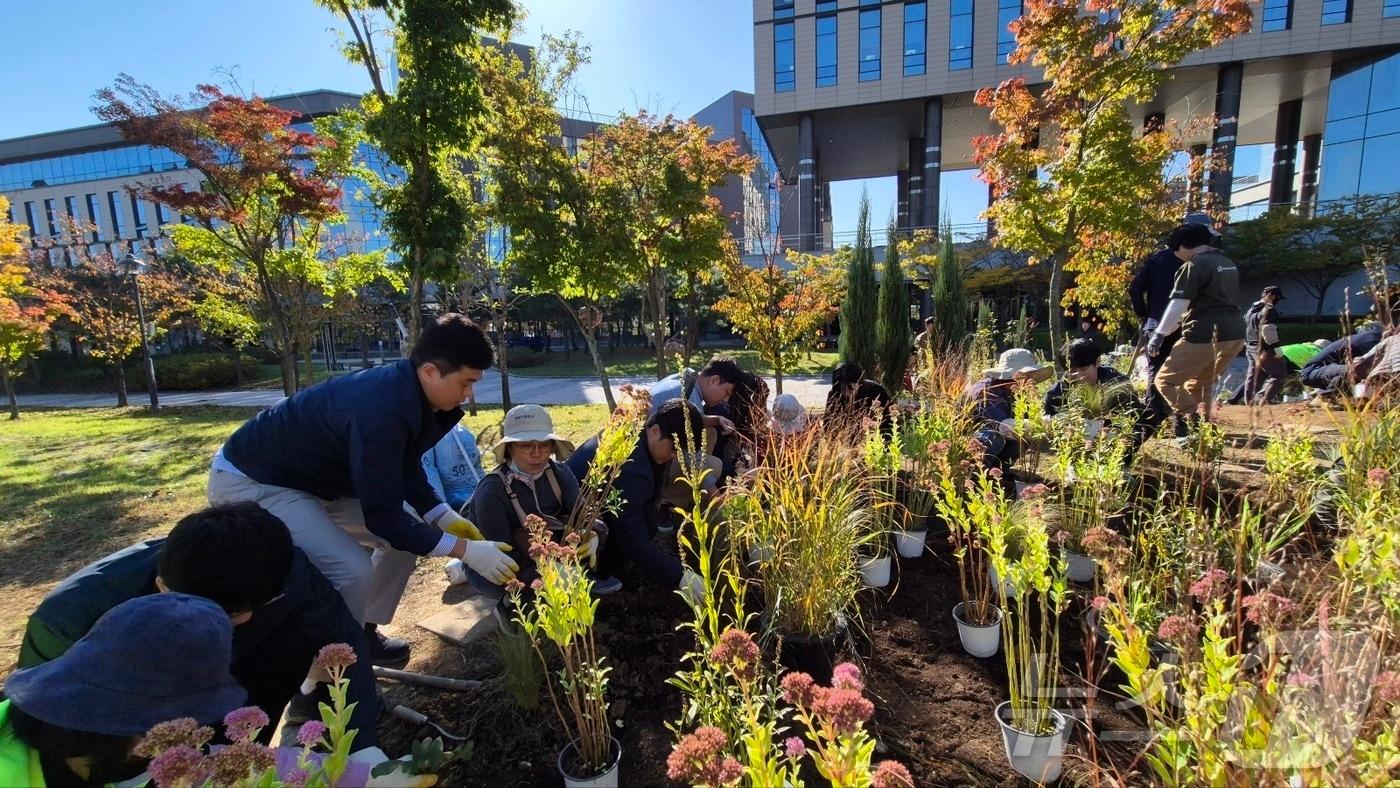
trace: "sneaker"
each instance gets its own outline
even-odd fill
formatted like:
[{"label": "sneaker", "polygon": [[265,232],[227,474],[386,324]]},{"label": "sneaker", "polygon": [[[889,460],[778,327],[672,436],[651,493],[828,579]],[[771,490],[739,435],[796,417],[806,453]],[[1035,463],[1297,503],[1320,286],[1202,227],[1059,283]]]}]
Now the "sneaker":
[{"label": "sneaker", "polygon": [[622,590],[623,584],[621,580],[614,576],[604,577],[591,576],[593,583],[591,592],[594,597],[610,595]]},{"label": "sneaker", "polygon": [[400,669],[408,664],[410,657],[410,647],[406,640],[399,638],[392,638],[381,633],[374,624],[365,624],[365,630],[369,638],[369,646],[371,661],[373,665],[391,669]]}]

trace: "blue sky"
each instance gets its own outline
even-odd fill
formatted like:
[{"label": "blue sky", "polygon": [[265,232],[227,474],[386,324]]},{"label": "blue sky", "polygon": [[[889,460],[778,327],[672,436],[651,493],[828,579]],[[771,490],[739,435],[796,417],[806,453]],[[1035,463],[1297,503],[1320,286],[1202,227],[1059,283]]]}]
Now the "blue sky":
[{"label": "blue sky", "polygon": [[[341,59],[330,31],[338,20],[309,0],[199,0],[178,4],[141,0],[107,3],[27,2],[8,9],[0,34],[0,69],[10,77],[0,83],[0,139],[92,124],[91,95],[124,71],[166,93],[187,92],[200,82],[228,83],[233,78],[243,91],[271,95],[323,88],[360,92],[369,86],[364,72]],[[692,114],[731,89],[753,91],[752,17],[750,0],[525,0],[524,42],[537,42],[540,32],[579,31],[592,48],[592,62],[582,70],[577,83],[592,112],[609,115],[644,108],[661,113]],[[860,192],[869,189],[874,223],[881,227],[894,208],[895,190],[893,177],[832,184],[833,220],[838,238],[853,232]],[[955,223],[972,222],[985,202],[985,187],[975,184],[961,188],[945,182],[944,192]]]}]

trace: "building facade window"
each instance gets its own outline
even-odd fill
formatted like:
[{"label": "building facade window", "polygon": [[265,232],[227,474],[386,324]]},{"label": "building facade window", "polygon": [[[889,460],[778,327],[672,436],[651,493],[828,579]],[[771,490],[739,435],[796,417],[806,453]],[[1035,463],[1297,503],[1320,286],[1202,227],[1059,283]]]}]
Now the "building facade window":
[{"label": "building facade window", "polygon": [[864,9],[859,12],[859,81],[872,81],[881,79],[881,9]]},{"label": "building facade window", "polygon": [[968,69],[972,67],[973,47],[974,0],[950,0],[950,26],[949,71]]},{"label": "building facade window", "polygon": [[774,4],[773,19],[783,19],[793,17],[795,12],[794,5],[794,0],[774,0]]},{"label": "building facade window", "polygon": [[1400,0],[1385,0],[1383,7],[1383,18],[1400,17]]},{"label": "building facade window", "polygon": [[56,186],[102,179],[181,169],[187,166],[185,160],[166,149],[140,145],[135,145],[107,150],[55,156],[23,162],[0,164],[0,192],[32,188],[37,184]]},{"label": "building facade window", "polygon": [[837,84],[837,15],[818,16],[815,21],[816,66],[815,83],[817,87],[833,86]]},{"label": "building facade window", "polygon": [[148,228],[144,203],[138,199],[137,194],[130,194],[130,202],[135,228],[136,239],[142,238],[146,237]]},{"label": "building facade window", "polygon": [[1010,28],[1010,24],[1020,18],[1022,14],[1022,0],[998,0],[998,18],[997,65],[1003,65],[1008,63],[1010,54],[1016,49],[1016,39]]},{"label": "building facade window", "polygon": [[837,11],[838,4],[837,0],[817,0],[815,7],[816,13],[833,13]]},{"label": "building facade window", "polygon": [[98,201],[98,195],[94,193],[85,194],[85,200],[87,212],[87,220],[90,226],[90,241],[94,243],[98,242],[101,234],[101,224],[100,209]]},{"label": "building facade window", "polygon": [[906,3],[904,10],[904,35],[903,68],[904,76],[913,76],[925,74],[926,69],[927,17],[927,2],[922,2]]},{"label": "building facade window", "polygon": [[1350,23],[1352,14],[1352,0],[1323,0],[1321,24],[1325,26]]},{"label": "building facade window", "polygon": [[26,222],[30,232],[31,246],[37,246],[37,241],[39,237],[39,230],[35,215],[36,211],[35,203],[27,200],[24,204]]},{"label": "building facade window", "polygon": [[774,24],[774,58],[775,92],[786,92],[795,90],[795,59],[794,22],[784,22]]},{"label": "building facade window", "polygon": [[1263,0],[1262,32],[1271,32],[1287,30],[1291,28],[1292,0]]},{"label": "building facade window", "polygon": [[120,200],[120,193],[116,191],[109,191],[107,194],[107,201],[111,216],[112,240],[116,240],[120,239],[125,235],[125,231]]},{"label": "building facade window", "polygon": [[44,200],[44,211],[48,232],[49,238],[57,238],[59,234],[57,210],[55,200],[51,198]]},{"label": "building facade window", "polygon": [[764,134],[751,108],[741,107],[741,127],[747,149],[758,159],[757,164],[744,182],[744,205],[741,248],[745,254],[775,253],[780,228],[781,208],[778,168]]},{"label": "building facade window", "polygon": [[1400,52],[1344,66],[1334,67],[1329,93],[1318,197],[1320,203],[1346,199],[1356,195],[1388,194],[1400,191],[1400,159],[1393,154],[1400,142]]}]

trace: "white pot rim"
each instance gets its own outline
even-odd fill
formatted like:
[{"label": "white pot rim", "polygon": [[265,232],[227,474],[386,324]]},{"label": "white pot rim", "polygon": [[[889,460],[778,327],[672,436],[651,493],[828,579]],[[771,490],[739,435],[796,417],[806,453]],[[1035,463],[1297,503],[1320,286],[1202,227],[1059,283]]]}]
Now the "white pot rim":
[{"label": "white pot rim", "polygon": [[622,757],[622,747],[620,742],[616,737],[609,735],[610,751],[615,753],[610,766],[599,773],[588,777],[580,777],[569,774],[564,767],[564,758],[571,751],[576,751],[579,740],[575,739],[570,741],[561,748],[557,761],[557,768],[562,777],[568,780],[578,782],[590,782],[606,776],[619,769]]},{"label": "white pot rim", "polygon": [[956,622],[964,626],[977,629],[999,627],[1003,616],[1001,609],[996,605],[990,602],[982,603],[987,608],[995,612],[995,620],[989,624],[978,624],[967,621],[960,613],[966,610],[967,602],[958,602],[953,609],[952,614]]},{"label": "white pot rim", "polygon": [[1056,724],[1055,730],[1049,733],[1041,734],[1035,734],[1023,731],[1011,724],[1009,720],[1003,719],[1003,716],[1008,716],[1011,709],[1011,700],[1006,700],[994,706],[994,716],[999,725],[1014,732],[1019,736],[1040,739],[1049,739],[1061,736],[1067,732],[1068,720],[1064,714],[1056,709],[1049,709],[1050,713]]}]

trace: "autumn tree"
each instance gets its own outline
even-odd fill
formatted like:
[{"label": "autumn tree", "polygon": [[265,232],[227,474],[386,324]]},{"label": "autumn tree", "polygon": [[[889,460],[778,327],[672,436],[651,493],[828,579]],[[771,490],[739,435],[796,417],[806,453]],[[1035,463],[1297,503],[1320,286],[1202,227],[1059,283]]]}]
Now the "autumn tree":
[{"label": "autumn tree", "polygon": [[878,286],[874,269],[873,242],[871,238],[868,194],[863,193],[860,205],[856,241],[847,271],[844,293],[840,308],[840,332],[838,344],[841,360],[856,363],[869,374],[876,369],[876,307]]},{"label": "autumn tree", "polygon": [[297,390],[294,328],[288,306],[299,294],[286,291],[306,250],[297,248],[297,239],[309,237],[300,228],[301,223],[323,224],[339,216],[340,183],[353,169],[354,140],[333,140],[324,135],[332,130],[352,134],[352,129],[318,120],[316,134],[291,128],[295,113],[272,106],[259,97],[246,99],[203,84],[187,102],[167,98],[123,73],[113,87],[98,91],[96,112],[101,119],[115,124],[126,138],[176,152],[203,178],[199,191],[189,190],[180,184],[143,183],[141,193],[192,219],[192,223],[170,226],[174,249],[194,260],[249,272],[257,283],[270,325],[270,334],[281,363],[284,394],[291,395]]},{"label": "autumn tree", "polygon": [[[1167,70],[1191,54],[1249,30],[1252,12],[1248,0],[1090,0],[1086,8],[1077,0],[1025,0],[1022,17],[1011,25],[1018,44],[1009,61],[1030,64],[1043,70],[1045,85],[1030,86],[1020,77],[977,92],[976,101],[1003,130],[974,139],[974,157],[995,197],[985,216],[995,222],[1000,246],[1029,253],[1035,261],[1050,266],[1049,291],[1051,315],[1058,316],[1067,272],[1085,272],[1116,261],[1137,258],[1178,212],[1163,177],[1164,166],[1181,142],[1171,128],[1139,133],[1127,108],[1149,103],[1172,72]],[[1062,324],[1051,319],[1052,351],[1061,345]]]},{"label": "autumn tree", "polygon": [[[346,58],[365,67],[373,87],[361,106],[370,140],[404,173],[402,178],[379,183],[378,201],[384,206],[386,227],[407,272],[409,287],[408,342],[415,341],[421,329],[424,286],[428,282],[459,282],[461,257],[481,233],[480,215],[462,167],[481,135],[481,122],[487,111],[473,51],[482,46],[481,32],[486,29],[508,29],[516,11],[512,0],[315,0],[320,5],[341,17],[350,31],[341,48]],[[398,85],[387,84],[386,54],[391,50],[397,58]],[[388,30],[380,31],[377,18],[387,18]]]},{"label": "autumn tree", "polygon": [[725,257],[733,243],[720,202],[710,193],[733,176],[749,172],[757,160],[740,154],[734,140],[710,141],[711,128],[688,121],[642,113],[625,117],[582,143],[580,152],[594,207],[607,211],[597,219],[617,229],[606,237],[620,243],[605,252],[617,256],[631,280],[643,284],[649,338],[655,350],[658,378],[668,373],[664,350],[667,334],[671,276],[686,277],[708,270]]},{"label": "autumn tree", "polygon": [[820,258],[813,256],[788,257],[789,265],[784,267],[774,251],[767,251],[762,267],[749,266],[736,250],[720,262],[720,274],[726,289],[726,295],[714,303],[714,307],[774,371],[776,394],[782,394],[784,375],[801,361],[802,355],[813,346],[822,327],[835,316],[837,295],[831,278],[820,270]]},{"label": "autumn tree", "polygon": [[903,390],[905,373],[913,348],[911,328],[909,289],[901,263],[896,229],[893,225],[889,228],[885,259],[878,291],[876,334],[876,351],[882,383],[888,391],[894,393]]},{"label": "autumn tree", "polygon": [[50,328],[56,319],[69,313],[66,299],[56,292],[42,286],[31,271],[25,259],[24,229],[7,221],[9,204],[7,198],[0,194],[0,378],[6,394],[11,421],[19,418],[18,402],[14,389],[14,378],[20,374],[32,355],[43,347]]}]

